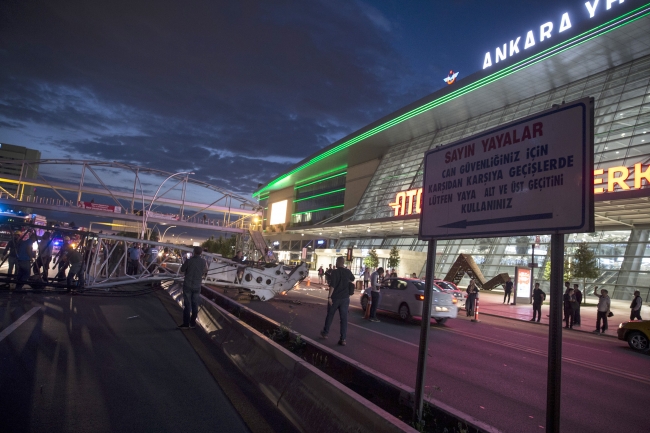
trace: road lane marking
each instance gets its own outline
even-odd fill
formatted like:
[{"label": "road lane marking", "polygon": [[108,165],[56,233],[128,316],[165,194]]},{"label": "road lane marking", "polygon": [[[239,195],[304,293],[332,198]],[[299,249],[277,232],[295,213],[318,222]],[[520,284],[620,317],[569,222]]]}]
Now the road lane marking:
[{"label": "road lane marking", "polygon": [[351,323],[348,322],[348,325],[357,327],[373,333],[378,334],[385,337],[417,348],[420,346],[417,344],[411,343],[400,339],[395,337],[390,336],[386,334],[373,330],[367,328],[357,324]]},{"label": "road lane marking", "polygon": [[[613,375],[635,381],[640,381],[650,385],[650,377],[642,376],[629,373],[626,371],[591,362],[563,356],[562,359],[568,363],[589,368],[601,372]],[[431,330],[444,331],[459,334],[471,338],[536,355],[544,357],[547,357],[547,351],[528,347],[517,344],[496,339],[489,337],[483,337],[463,331],[448,328],[432,327]],[[347,324],[359,328],[405,344],[416,348],[420,345],[405,341],[395,337],[352,323]],[[571,343],[563,343],[581,347],[588,348],[590,347],[578,345]],[[306,294],[306,295],[318,298],[323,299],[312,295]],[[601,351],[600,349],[591,349]]]},{"label": "road lane marking", "polygon": [[[650,385],[650,377],[633,374],[623,370],[579,359],[563,356],[562,360],[568,363],[588,368],[620,377],[635,381],[639,381],[644,383]],[[538,349],[531,348],[514,343],[507,342],[488,337],[479,336],[463,331],[456,330],[448,328],[431,328],[433,329],[446,332],[454,333],[486,342],[545,357],[547,357],[547,351]]]},{"label": "road lane marking", "polygon": [[6,328],[0,332],[0,342],[5,339],[8,335],[16,329],[27,320],[34,314],[42,308],[40,307],[34,307],[18,319]]}]

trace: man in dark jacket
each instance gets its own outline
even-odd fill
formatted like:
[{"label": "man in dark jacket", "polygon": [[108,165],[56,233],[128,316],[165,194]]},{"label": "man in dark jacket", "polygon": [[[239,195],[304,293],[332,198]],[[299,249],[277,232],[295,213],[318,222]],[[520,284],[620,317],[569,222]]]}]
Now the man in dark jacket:
[{"label": "man in dark jacket", "polygon": [[339,311],[340,321],[340,339],[338,345],[346,346],[347,318],[350,300],[350,283],[354,281],[355,277],[350,270],[344,267],[345,257],[338,257],[336,261],[336,269],[333,269],[329,280],[328,305],[327,315],[324,327],[320,334],[323,339],[327,339],[332,321],[337,310]]},{"label": "man in dark jacket", "polygon": [[579,285],[574,283],[574,291],[575,301],[576,301],[573,305],[573,312],[574,316],[573,321],[574,326],[580,326],[581,322],[580,313],[580,307],[582,302],[583,296],[582,292],[579,289]]},{"label": "man in dark jacket", "polygon": [[631,312],[630,319],[631,320],[642,320],[640,313],[641,312],[642,304],[642,299],[640,295],[640,290],[639,292],[638,290],[634,292],[634,297],[630,305]]},{"label": "man in dark jacket", "polygon": [[533,317],[530,321],[540,322],[541,316],[541,307],[544,300],[546,296],[544,291],[539,288],[539,283],[535,283],[533,294]]},{"label": "man in dark jacket", "polygon": [[[71,291],[73,287],[80,289],[83,289],[84,285],[83,260],[83,256],[76,248],[71,245],[68,245],[65,255],[70,267],[66,280],[66,286],[67,292]],[[77,282],[74,281],[75,277],[77,278]]]},{"label": "man in dark jacket", "polygon": [[203,275],[207,270],[207,266],[205,261],[201,256],[202,252],[202,248],[197,246],[193,249],[194,256],[183,263],[180,272],[185,274],[183,285],[183,301],[184,305],[183,316],[183,323],[177,327],[183,329],[195,328],[196,324],[196,320],[198,313],[198,308],[200,300],[200,292]]},{"label": "man in dark jacket", "polygon": [[507,299],[507,303],[510,304],[510,301],[513,288],[513,283],[510,276],[505,284],[504,300],[503,302],[505,305],[506,301],[506,297]]},{"label": "man in dark jacket", "polygon": [[23,285],[27,282],[30,276],[32,261],[35,257],[35,253],[33,249],[33,244],[37,242],[37,236],[33,232],[28,239],[19,241],[16,248],[16,284],[15,288],[18,290],[22,289]]},{"label": "man in dark jacket", "polygon": [[22,232],[18,231],[15,231],[11,240],[7,244],[5,249],[3,253],[3,257],[8,261],[8,269],[7,276],[10,277],[12,276],[17,263],[16,255],[16,251],[19,243],[21,242]]}]

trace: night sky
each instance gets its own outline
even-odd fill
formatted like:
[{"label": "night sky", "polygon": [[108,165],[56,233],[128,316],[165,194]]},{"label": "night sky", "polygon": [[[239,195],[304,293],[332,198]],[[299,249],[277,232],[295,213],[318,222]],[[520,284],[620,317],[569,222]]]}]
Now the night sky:
[{"label": "night sky", "polygon": [[40,149],[43,157],[119,161],[169,171],[194,170],[198,178],[246,195],[307,156],[367,124],[441,88],[450,69],[460,72],[459,79],[481,69],[484,53],[550,20],[558,22],[563,11],[583,7],[584,0],[545,1],[386,1],[218,1],[48,1],[1,0],[0,13],[0,142]]}]

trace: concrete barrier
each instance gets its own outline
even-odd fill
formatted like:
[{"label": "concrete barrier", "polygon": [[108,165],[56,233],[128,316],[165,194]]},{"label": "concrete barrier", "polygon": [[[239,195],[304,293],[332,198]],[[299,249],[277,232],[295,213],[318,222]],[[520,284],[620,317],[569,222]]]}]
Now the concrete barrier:
[{"label": "concrete barrier", "polygon": [[[338,382],[389,413],[402,419],[411,419],[414,403],[414,389],[333,350],[305,336],[300,337],[308,346],[303,356],[307,359],[327,356],[327,365],[318,365],[319,369]],[[459,430],[458,425],[462,425],[465,432],[472,433],[499,433],[499,430],[437,400],[432,398],[425,398],[425,411],[429,418],[428,422],[451,431]],[[209,287],[204,287],[202,292],[204,296],[210,299],[254,328],[262,332],[271,332],[279,328],[281,324],[241,304]]]},{"label": "concrete barrier", "polygon": [[[197,321],[210,337],[242,372],[258,385],[261,392],[275,404],[299,430],[312,433],[327,432],[417,432],[414,429],[329,376],[308,362],[273,341],[211,300],[203,296]],[[181,284],[177,283],[164,288],[168,293],[182,306],[182,291]]]}]

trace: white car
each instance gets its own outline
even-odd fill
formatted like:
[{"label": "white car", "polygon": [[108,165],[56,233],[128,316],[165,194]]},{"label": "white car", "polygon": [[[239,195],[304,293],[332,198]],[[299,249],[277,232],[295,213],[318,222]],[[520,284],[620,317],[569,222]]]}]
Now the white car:
[{"label": "white car", "polygon": [[[380,290],[381,296],[378,311],[393,313],[397,313],[402,320],[409,320],[414,317],[421,318],[424,298],[424,292],[425,282],[418,279],[400,278],[386,278],[382,283]],[[441,288],[434,284],[433,289],[431,314],[438,324],[444,324],[448,318],[457,318],[457,298],[451,294],[444,292]],[[370,288],[362,290],[361,297],[361,306],[365,313],[370,295]]]}]

